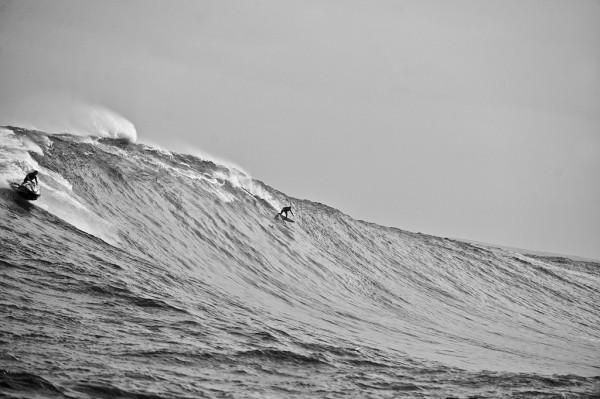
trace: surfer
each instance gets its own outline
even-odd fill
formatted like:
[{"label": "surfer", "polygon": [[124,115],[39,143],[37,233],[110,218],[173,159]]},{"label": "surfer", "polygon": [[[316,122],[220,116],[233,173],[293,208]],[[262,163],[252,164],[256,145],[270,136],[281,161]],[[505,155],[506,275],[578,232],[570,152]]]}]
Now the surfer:
[{"label": "surfer", "polygon": [[33,170],[33,171],[27,174],[23,181],[22,185],[28,182],[30,182],[36,185],[36,187],[39,183],[37,177],[38,172],[37,170]]},{"label": "surfer", "polygon": [[291,208],[293,208],[290,206],[285,206],[287,207],[283,207],[281,211],[278,215],[280,215],[281,216],[284,212],[285,214],[284,216],[287,220],[288,216],[287,213],[289,212],[293,215],[294,215]]}]

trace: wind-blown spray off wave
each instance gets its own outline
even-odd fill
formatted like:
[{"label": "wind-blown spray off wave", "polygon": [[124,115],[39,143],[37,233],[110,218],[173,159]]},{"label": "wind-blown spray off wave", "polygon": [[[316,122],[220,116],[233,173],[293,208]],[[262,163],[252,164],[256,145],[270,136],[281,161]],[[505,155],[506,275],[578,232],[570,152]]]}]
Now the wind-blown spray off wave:
[{"label": "wind-blown spray off wave", "polygon": [[[0,171],[4,180],[16,177],[16,172],[34,166],[40,171],[43,193],[35,205],[16,200],[11,190],[3,187],[1,202],[0,300],[2,304],[0,390],[16,396],[123,397],[443,397],[447,396],[592,397],[600,386],[600,319],[599,302],[600,272],[598,263],[530,255],[414,233],[358,221],[324,204],[294,199],[231,167],[205,159],[112,139],[84,140],[70,135],[53,135],[13,128],[1,130],[3,158]],[[296,224],[273,219],[281,205],[293,204]]]},{"label": "wind-blown spray off wave", "polygon": [[135,143],[137,139],[137,132],[134,124],[116,112],[100,105],[88,103],[84,101],[74,99],[64,94],[52,93],[40,93],[23,100],[22,103],[14,105],[12,125],[24,125],[34,129],[55,133],[63,133],[67,132],[85,137],[90,136],[106,138],[122,139]]}]

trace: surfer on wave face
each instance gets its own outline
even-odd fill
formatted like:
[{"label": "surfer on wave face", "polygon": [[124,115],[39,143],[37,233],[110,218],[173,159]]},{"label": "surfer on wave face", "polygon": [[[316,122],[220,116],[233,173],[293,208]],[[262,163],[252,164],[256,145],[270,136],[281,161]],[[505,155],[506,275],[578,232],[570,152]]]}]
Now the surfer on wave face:
[{"label": "surfer on wave face", "polygon": [[38,171],[36,170],[31,171],[33,172],[28,173],[24,179],[22,184],[24,184],[28,182],[31,182],[38,186],[39,183],[37,177]]},{"label": "surfer on wave face", "polygon": [[289,206],[286,206],[285,208],[284,206],[279,214],[280,215],[282,215],[284,213],[286,214],[282,216],[286,217],[284,218],[288,218],[288,217],[287,213],[289,212],[293,215],[294,215],[291,208],[293,207]]}]

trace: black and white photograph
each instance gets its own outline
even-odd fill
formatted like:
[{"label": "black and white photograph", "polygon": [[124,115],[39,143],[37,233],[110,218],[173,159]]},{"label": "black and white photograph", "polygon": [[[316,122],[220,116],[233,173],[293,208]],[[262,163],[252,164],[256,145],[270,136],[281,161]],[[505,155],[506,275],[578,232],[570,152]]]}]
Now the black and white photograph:
[{"label": "black and white photograph", "polygon": [[600,0],[0,0],[0,398],[15,399],[285,399],[289,398],[600,399]]}]

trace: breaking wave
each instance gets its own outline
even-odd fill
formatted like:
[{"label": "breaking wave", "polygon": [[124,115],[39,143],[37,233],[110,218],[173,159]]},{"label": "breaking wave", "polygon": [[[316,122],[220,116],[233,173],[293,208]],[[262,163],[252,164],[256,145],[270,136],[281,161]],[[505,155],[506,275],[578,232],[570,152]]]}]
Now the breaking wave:
[{"label": "breaking wave", "polygon": [[[88,139],[64,134],[54,135],[18,128],[0,129],[0,240],[0,298],[3,320],[0,324],[0,391],[10,396],[121,397],[448,397],[596,397],[600,387],[600,310],[600,271],[598,262],[534,255],[409,232],[356,220],[325,204],[291,198],[236,168],[196,156],[175,153],[121,139]],[[18,180],[31,168],[39,169],[43,195],[34,203],[22,201],[8,187],[7,181]],[[296,223],[273,218],[281,206],[293,205]]]}]

